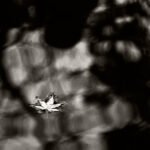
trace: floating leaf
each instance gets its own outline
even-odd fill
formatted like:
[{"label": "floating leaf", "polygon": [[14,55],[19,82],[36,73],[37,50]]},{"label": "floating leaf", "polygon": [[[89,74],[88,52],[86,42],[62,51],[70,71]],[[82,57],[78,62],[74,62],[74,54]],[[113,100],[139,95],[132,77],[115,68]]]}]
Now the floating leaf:
[{"label": "floating leaf", "polygon": [[43,100],[38,97],[36,97],[36,100],[37,102],[31,106],[33,107],[39,112],[43,111],[52,112],[60,111],[60,109],[59,108],[64,104],[60,103],[56,103],[55,100],[56,96],[53,94],[51,94],[51,95],[47,97]]}]

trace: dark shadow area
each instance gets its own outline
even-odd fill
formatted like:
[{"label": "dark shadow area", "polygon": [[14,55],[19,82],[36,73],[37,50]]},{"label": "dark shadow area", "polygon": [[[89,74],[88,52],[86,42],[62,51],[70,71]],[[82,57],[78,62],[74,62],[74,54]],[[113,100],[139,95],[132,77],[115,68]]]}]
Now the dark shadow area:
[{"label": "dark shadow area", "polygon": [[128,126],[121,130],[117,130],[109,133],[105,135],[108,143],[108,148],[111,150],[120,150],[118,149],[127,150],[148,150],[150,147],[149,141],[150,133],[150,129],[148,128],[141,129],[140,127],[136,126]]}]

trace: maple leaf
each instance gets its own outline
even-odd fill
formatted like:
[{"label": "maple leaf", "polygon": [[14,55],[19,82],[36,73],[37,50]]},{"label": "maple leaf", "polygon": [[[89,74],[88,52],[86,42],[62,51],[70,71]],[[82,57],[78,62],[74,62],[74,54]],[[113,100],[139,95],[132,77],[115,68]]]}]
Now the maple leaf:
[{"label": "maple leaf", "polygon": [[52,112],[60,111],[59,108],[64,104],[60,103],[55,104],[55,95],[53,94],[49,96],[44,100],[43,100],[38,97],[36,97],[37,101],[37,102],[34,106],[37,110],[41,111],[45,111]]}]

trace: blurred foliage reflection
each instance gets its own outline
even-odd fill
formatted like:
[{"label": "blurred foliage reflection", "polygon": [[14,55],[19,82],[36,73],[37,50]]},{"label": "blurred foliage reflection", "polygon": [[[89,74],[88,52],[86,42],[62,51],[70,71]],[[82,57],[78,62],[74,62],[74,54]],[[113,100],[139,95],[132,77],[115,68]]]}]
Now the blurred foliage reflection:
[{"label": "blurred foliage reflection", "polygon": [[[63,2],[51,0],[47,0],[43,2],[39,0],[35,1],[21,0],[5,0],[4,4],[0,5],[0,15],[1,19],[0,28],[0,43],[1,47],[0,56],[0,149],[5,150],[91,150],[111,150],[116,149],[131,150],[149,149],[149,138],[150,106],[149,100],[150,96],[149,87],[150,68],[149,49],[150,22],[149,1],[133,0],[98,0],[88,0],[74,1],[64,0]],[[57,103],[65,102],[63,110],[59,112],[50,112],[47,118],[47,114],[38,114],[30,105],[36,103],[36,95],[43,99],[50,92],[54,92],[58,97]],[[118,143],[122,144],[120,147]]]}]

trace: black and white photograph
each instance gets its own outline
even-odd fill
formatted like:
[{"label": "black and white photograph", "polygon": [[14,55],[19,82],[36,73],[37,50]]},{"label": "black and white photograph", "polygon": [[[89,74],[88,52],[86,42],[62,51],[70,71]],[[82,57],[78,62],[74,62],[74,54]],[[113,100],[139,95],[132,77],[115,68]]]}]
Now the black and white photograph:
[{"label": "black and white photograph", "polygon": [[0,150],[150,150],[150,0],[1,0],[0,3]]}]

